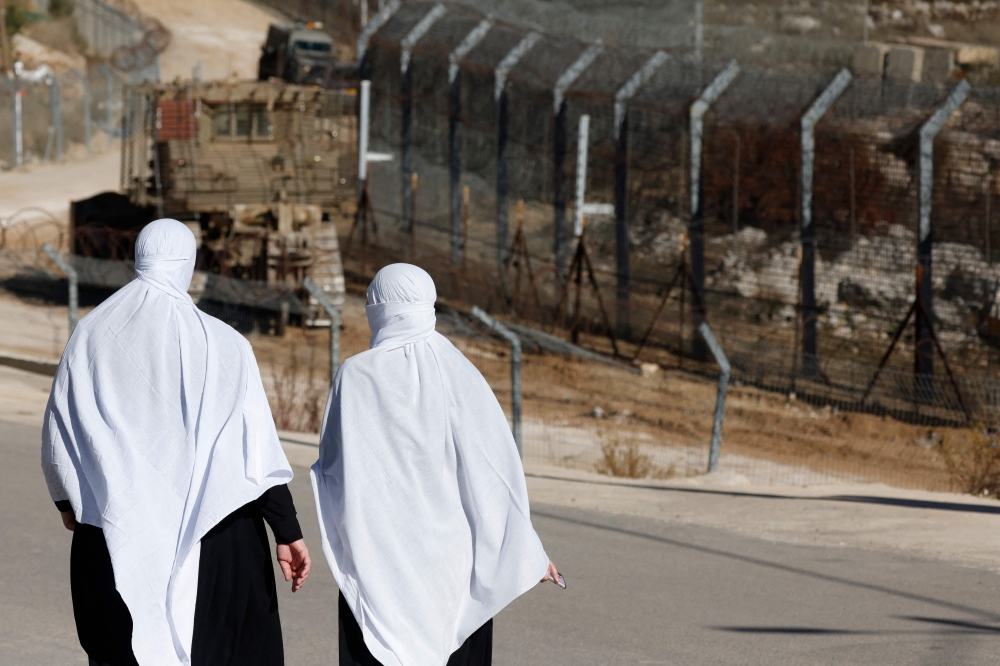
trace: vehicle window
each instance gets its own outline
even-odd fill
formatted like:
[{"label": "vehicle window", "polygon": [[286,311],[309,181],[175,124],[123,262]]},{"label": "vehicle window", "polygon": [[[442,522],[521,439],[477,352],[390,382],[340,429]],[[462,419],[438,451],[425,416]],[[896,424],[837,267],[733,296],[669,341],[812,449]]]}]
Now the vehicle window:
[{"label": "vehicle window", "polygon": [[272,129],[268,112],[266,107],[255,111],[256,135],[259,137],[268,137],[271,135]]},{"label": "vehicle window", "polygon": [[230,112],[230,108],[228,107],[216,107],[214,111],[213,120],[213,134],[216,136],[223,136],[227,137],[231,135],[232,129],[232,116]]},{"label": "vehicle window", "polygon": [[331,51],[331,44],[324,42],[310,42],[298,40],[294,42],[294,47],[299,50],[310,51],[314,52],[327,53]]},{"label": "vehicle window", "polygon": [[271,123],[270,114],[265,105],[253,103],[235,103],[213,107],[213,137],[226,139],[241,138],[248,138],[270,140],[273,134],[273,127]]},{"label": "vehicle window", "polygon": [[236,106],[236,135],[242,137],[249,136],[251,132],[252,115],[250,106],[246,104],[240,104]]}]

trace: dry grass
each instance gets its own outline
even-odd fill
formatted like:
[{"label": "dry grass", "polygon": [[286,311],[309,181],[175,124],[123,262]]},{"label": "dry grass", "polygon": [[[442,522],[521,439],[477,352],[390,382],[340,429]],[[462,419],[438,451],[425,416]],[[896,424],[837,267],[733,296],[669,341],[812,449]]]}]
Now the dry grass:
[{"label": "dry grass", "polygon": [[327,366],[324,359],[318,359],[317,345],[301,346],[293,342],[289,346],[284,358],[269,358],[264,366],[270,375],[272,385],[268,395],[276,427],[280,430],[289,430],[301,432],[318,432],[321,422],[327,387],[323,372]]},{"label": "dry grass", "polygon": [[1000,446],[995,435],[988,433],[983,427],[972,430],[954,433],[944,439],[940,445],[941,453],[949,473],[955,486],[962,491],[977,495],[999,497],[1000,493]]},{"label": "dry grass", "polygon": [[649,456],[641,452],[638,444],[634,442],[623,442],[617,432],[600,430],[602,458],[595,464],[595,470],[599,473],[611,476],[637,479],[650,477],[661,479],[672,478],[677,474],[673,465],[665,469],[654,464]]}]

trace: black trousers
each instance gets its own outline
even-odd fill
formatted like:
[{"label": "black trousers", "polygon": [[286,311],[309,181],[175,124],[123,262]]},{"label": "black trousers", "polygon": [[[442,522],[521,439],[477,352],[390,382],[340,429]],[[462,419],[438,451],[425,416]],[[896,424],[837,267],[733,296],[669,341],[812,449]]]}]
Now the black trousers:
[{"label": "black trousers", "polygon": [[[339,666],[383,666],[371,654],[364,642],[362,631],[344,597],[340,593],[338,602],[339,648]],[[493,620],[491,619],[470,636],[449,658],[447,666],[491,666],[492,658]]]},{"label": "black trousers", "polygon": [[[284,666],[283,647],[274,575],[269,544],[260,508],[249,503],[226,518],[202,539],[192,650],[192,666]],[[127,607],[115,587],[114,572],[102,529],[79,523],[74,533],[71,555],[71,589],[79,639],[93,666],[138,666],[131,647],[132,620]]]}]

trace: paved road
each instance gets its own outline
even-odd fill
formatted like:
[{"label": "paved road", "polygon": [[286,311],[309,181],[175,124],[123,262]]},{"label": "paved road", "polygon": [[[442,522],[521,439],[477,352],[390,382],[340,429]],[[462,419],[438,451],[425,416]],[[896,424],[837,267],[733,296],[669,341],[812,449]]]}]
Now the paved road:
[{"label": "paved road", "polygon": [[[550,585],[539,586],[500,614],[496,621],[495,662],[498,666],[590,666],[618,664],[735,665],[994,664],[1000,645],[1000,576],[985,571],[887,553],[841,548],[820,548],[773,543],[725,531],[536,504],[533,520],[549,551],[567,575],[569,589],[564,592]],[[38,429],[0,421],[0,665],[82,665],[86,662],[77,644],[69,596],[68,559],[70,539],[49,502],[38,466]],[[335,586],[327,568],[320,562],[306,589],[294,595],[283,588],[281,602],[288,666],[336,665]],[[316,524],[305,470],[299,470],[293,485],[307,537],[316,549]]]}]

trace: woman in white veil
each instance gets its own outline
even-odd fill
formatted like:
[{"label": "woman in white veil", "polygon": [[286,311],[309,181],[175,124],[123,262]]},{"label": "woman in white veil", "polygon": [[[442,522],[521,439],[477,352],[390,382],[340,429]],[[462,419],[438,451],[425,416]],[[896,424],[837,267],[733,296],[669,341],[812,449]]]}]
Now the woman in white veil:
[{"label": "woman in white veil", "polygon": [[310,563],[287,485],[293,476],[278,439],[250,344],[229,326],[200,311],[187,294],[195,266],[196,242],[193,233],[179,221],[163,219],[146,225],[135,242],[135,280],[115,293],[80,322],[65,349],[54,380],[43,427],[42,466],[50,493],[73,535],[71,582],[79,638],[93,666],[282,666],[283,652],[272,564],[264,520],[272,527],[284,576],[298,589],[308,574]]},{"label": "woman in white veil", "polygon": [[560,580],[531,524],[523,470],[506,417],[482,374],[445,338],[434,330],[436,292],[432,278],[416,265],[394,264],[381,269],[368,288],[367,318],[372,332],[370,350],[344,361],[335,380],[324,421],[319,459],[311,473],[318,508],[323,549],[340,589],[340,664],[344,666],[483,666],[492,662],[492,618],[507,604],[544,579]]}]

